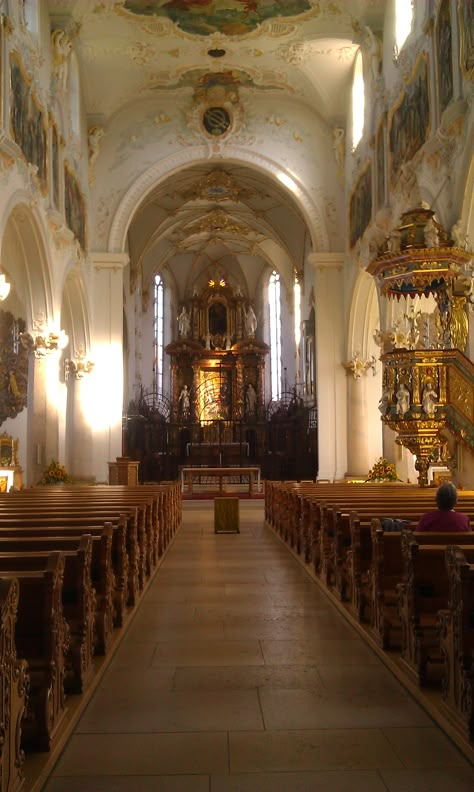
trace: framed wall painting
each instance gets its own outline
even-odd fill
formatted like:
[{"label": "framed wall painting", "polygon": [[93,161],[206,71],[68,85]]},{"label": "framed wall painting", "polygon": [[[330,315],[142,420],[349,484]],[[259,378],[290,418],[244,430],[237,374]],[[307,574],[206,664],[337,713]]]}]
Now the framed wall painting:
[{"label": "framed wall painting", "polygon": [[386,141],[387,121],[386,114],[384,114],[378,126],[375,137],[375,207],[377,211],[386,205]]},{"label": "framed wall painting", "polygon": [[410,79],[390,113],[388,128],[389,157],[390,163],[391,185],[395,185],[398,180],[402,166],[413,159],[417,152],[425,142],[429,134],[430,124],[429,75],[427,53],[422,53],[417,60]]},{"label": "framed wall painting", "polygon": [[11,135],[20,148],[26,160],[37,168],[37,176],[41,186],[41,191],[46,194],[48,187],[48,125],[47,116],[37,99],[32,87],[32,82],[26,75],[19,55],[14,51],[10,57],[10,119]]},{"label": "framed wall painting", "polygon": [[442,0],[438,10],[435,31],[435,46],[437,61],[437,91],[439,116],[441,116],[453,97],[454,90],[453,77],[452,54],[452,38],[451,5],[450,0]]},{"label": "framed wall painting", "polygon": [[372,216],[372,162],[370,159],[364,167],[356,183],[350,198],[349,205],[349,229],[350,247],[353,248],[357,241],[360,239],[371,220]]},{"label": "framed wall painting", "polygon": [[474,0],[458,0],[458,15],[460,34],[460,63],[463,76],[468,80],[474,80]]},{"label": "framed wall painting", "polygon": [[86,251],[86,214],[85,201],[74,172],[67,162],[65,162],[64,169],[64,207],[67,225],[74,234],[80,245],[83,251]]}]

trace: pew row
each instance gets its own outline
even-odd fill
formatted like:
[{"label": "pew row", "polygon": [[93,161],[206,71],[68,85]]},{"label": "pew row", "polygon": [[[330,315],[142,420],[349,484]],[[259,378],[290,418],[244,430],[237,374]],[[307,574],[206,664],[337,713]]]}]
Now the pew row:
[{"label": "pew row", "polygon": [[[459,586],[459,572],[449,572],[450,545],[458,545],[457,552],[462,555],[465,579],[471,583],[470,572],[473,563],[474,533],[416,533],[416,527],[422,513],[434,510],[434,491],[405,486],[363,485],[325,485],[291,482],[265,482],[267,522],[305,566],[367,640],[412,692],[420,691],[419,700],[458,743],[470,759],[474,760],[472,720],[472,638],[474,630],[474,612],[471,589],[456,593],[455,586]],[[460,492],[457,507],[472,517],[474,513],[474,492]],[[412,571],[415,555],[421,576],[419,585]],[[459,650],[461,633],[467,650]],[[430,685],[429,699],[422,692]]]},{"label": "pew row", "polygon": [[16,578],[6,579],[0,577],[0,683],[1,687],[0,714],[2,737],[0,741],[0,792],[15,792],[23,787],[25,779],[24,768],[25,754],[20,742],[23,717],[28,703],[29,691],[29,678],[26,660],[16,658],[15,633],[20,591],[19,583]]}]

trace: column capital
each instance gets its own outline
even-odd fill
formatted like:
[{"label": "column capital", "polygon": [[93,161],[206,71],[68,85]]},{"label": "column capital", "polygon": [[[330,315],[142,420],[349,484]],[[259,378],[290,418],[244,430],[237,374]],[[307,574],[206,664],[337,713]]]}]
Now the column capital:
[{"label": "column capital", "polygon": [[331,270],[342,271],[345,258],[345,254],[342,252],[329,253],[329,252],[314,252],[307,255],[307,262],[312,265],[315,271]]},{"label": "column capital", "polygon": [[89,256],[92,266],[97,270],[107,270],[107,269],[115,271],[122,270],[127,266],[130,260],[128,253],[91,252]]}]

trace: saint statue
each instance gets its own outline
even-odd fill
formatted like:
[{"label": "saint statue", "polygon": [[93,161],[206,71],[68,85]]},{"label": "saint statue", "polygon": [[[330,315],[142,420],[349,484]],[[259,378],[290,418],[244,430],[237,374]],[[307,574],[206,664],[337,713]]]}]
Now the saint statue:
[{"label": "saint statue", "polygon": [[257,319],[253,309],[250,304],[245,314],[245,330],[247,337],[254,337],[257,327]]},{"label": "saint statue", "polygon": [[429,418],[433,418],[436,411],[436,407],[438,398],[435,390],[434,390],[430,381],[427,381],[425,386],[423,390],[422,399],[422,407],[424,412]]},{"label": "saint statue", "polygon": [[257,402],[257,395],[254,387],[252,383],[249,383],[247,387],[246,396],[246,411],[247,415],[254,415],[256,410]]},{"label": "saint statue", "polygon": [[406,385],[402,383],[399,387],[396,394],[397,403],[396,408],[397,415],[402,417],[409,411],[410,407],[410,393]]},{"label": "saint statue", "polygon": [[181,414],[183,418],[188,418],[190,411],[190,396],[188,386],[184,384],[179,397],[178,401],[180,408]]},{"label": "saint statue", "polygon": [[178,323],[179,335],[186,338],[189,334],[191,329],[191,322],[189,314],[187,311],[185,306],[183,305],[181,312],[178,318]]}]

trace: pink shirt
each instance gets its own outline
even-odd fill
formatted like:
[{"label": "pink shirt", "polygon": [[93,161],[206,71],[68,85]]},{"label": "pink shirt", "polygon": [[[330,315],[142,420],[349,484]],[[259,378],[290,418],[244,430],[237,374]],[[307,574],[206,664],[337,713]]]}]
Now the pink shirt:
[{"label": "pink shirt", "polygon": [[459,512],[444,510],[436,510],[438,511],[429,512],[423,515],[420,519],[416,531],[450,532],[466,532],[471,530],[469,516],[466,514]]}]

